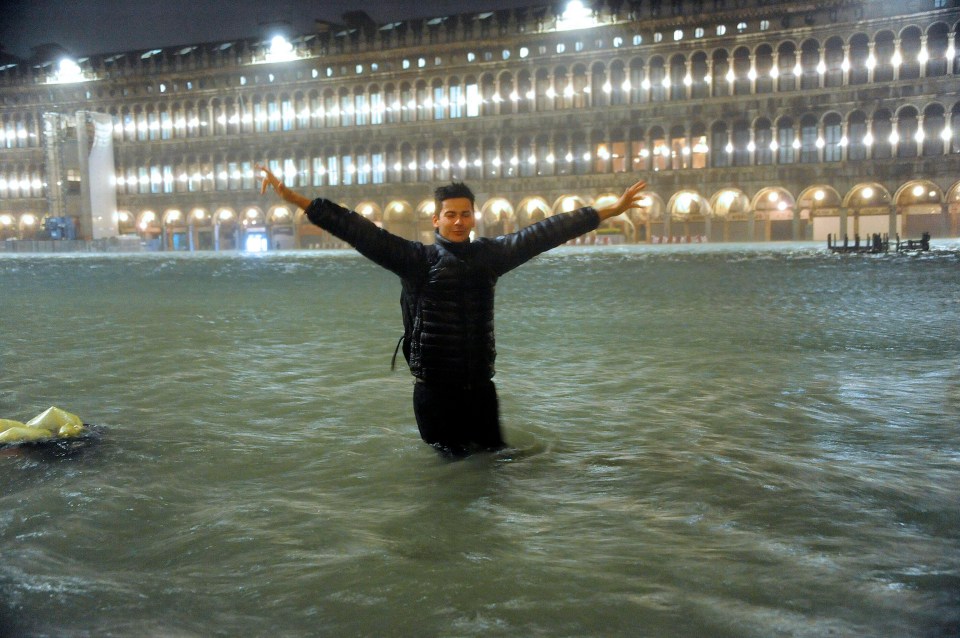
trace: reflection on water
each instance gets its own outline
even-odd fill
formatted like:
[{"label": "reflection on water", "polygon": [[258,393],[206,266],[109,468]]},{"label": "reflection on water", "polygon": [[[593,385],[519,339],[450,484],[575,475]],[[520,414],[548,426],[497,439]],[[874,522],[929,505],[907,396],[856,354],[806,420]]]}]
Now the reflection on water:
[{"label": "reflection on water", "polygon": [[498,380],[509,450],[451,463],[420,442],[412,416],[410,376],[389,371],[389,359],[401,329],[397,280],[349,252],[265,255],[12,256],[0,258],[0,418],[23,418],[55,404],[99,425],[99,440],[70,454],[0,451],[0,635],[68,636],[351,635],[949,636],[960,628],[960,443],[959,245],[943,242],[926,255],[837,256],[806,245],[572,248],[551,252],[501,280],[498,296]]}]

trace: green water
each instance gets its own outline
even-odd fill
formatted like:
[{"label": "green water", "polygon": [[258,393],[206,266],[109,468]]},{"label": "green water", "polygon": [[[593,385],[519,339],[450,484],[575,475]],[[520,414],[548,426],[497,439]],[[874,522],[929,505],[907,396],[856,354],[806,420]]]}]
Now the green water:
[{"label": "green water", "polygon": [[238,255],[0,256],[0,418],[28,419],[53,404],[98,425],[98,439],[68,454],[9,448],[0,452],[0,635],[21,636],[828,636],[954,636],[960,628],[960,243],[943,241],[928,255],[835,256],[810,245],[566,248],[549,253],[503,278],[497,288],[498,382],[508,451],[451,463],[420,442],[412,414],[410,376],[388,365],[401,330],[398,280],[349,252]]}]

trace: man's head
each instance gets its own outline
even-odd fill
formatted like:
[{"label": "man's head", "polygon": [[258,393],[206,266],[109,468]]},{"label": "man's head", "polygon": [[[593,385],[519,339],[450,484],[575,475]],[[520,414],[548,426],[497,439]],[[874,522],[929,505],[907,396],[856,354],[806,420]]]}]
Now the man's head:
[{"label": "man's head", "polygon": [[464,183],[454,182],[450,184],[439,187],[434,191],[435,203],[435,211],[433,217],[433,224],[444,239],[455,242],[464,242],[470,240],[470,233],[475,227],[474,205],[475,199],[473,193]]}]

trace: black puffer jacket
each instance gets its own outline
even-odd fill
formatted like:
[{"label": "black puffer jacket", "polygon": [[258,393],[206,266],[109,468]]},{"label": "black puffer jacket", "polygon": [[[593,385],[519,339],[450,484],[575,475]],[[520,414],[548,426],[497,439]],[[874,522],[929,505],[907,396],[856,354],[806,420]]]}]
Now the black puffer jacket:
[{"label": "black puffer jacket", "polygon": [[403,288],[401,298],[404,326],[404,352],[413,375],[425,381],[463,385],[493,377],[496,353],[494,333],[494,288],[499,277],[539,254],[596,228],[599,222],[599,215],[590,207],[551,217],[510,235],[461,243],[449,241],[437,234],[433,246],[403,239],[380,228],[362,216],[321,198],[313,201],[306,211],[310,221],[352,245],[362,254],[401,277]]}]

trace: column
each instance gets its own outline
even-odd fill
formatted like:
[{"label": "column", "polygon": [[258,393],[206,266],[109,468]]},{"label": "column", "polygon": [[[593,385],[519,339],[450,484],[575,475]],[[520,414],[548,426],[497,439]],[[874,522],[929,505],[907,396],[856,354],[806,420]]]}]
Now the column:
[{"label": "column", "polygon": [[848,87],[850,84],[849,80],[850,66],[850,45],[845,43],[843,46],[843,57],[842,78],[841,82],[844,87]]}]

